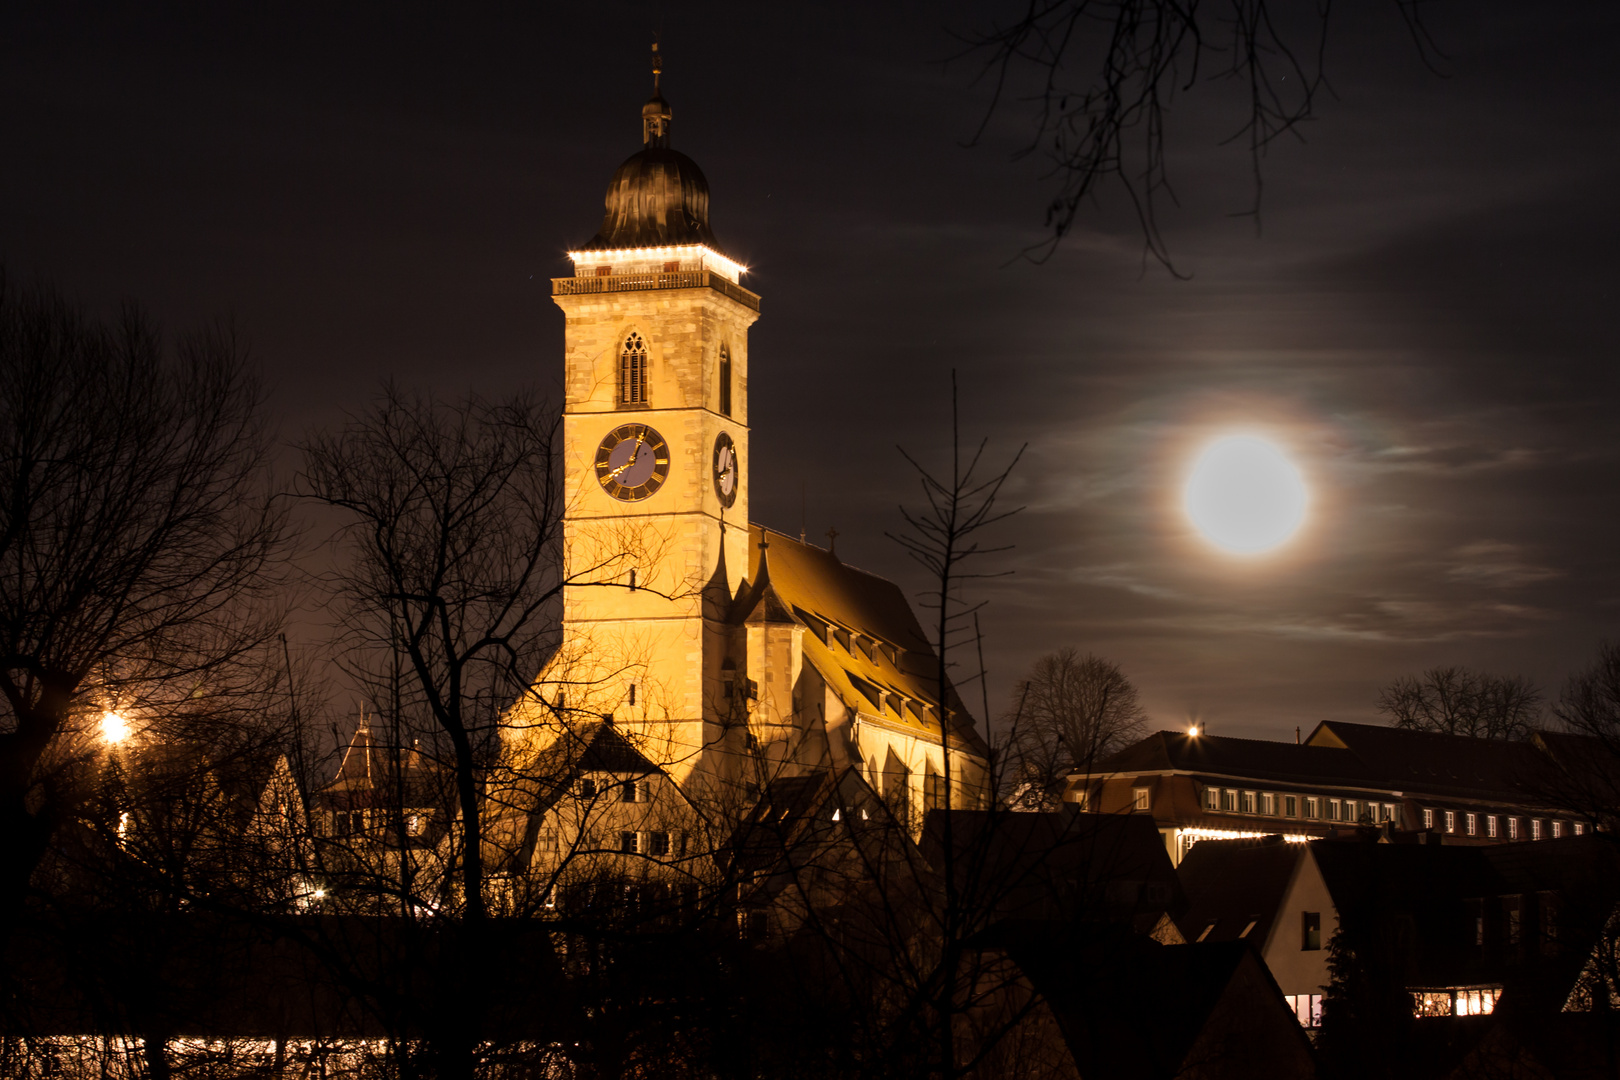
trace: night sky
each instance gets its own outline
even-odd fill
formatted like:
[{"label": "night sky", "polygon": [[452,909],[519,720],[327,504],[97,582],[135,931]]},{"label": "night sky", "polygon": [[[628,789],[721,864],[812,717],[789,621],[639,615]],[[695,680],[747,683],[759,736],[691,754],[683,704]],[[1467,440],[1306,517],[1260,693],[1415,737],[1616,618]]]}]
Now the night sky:
[{"label": "night sky", "polygon": [[[896,443],[938,463],[947,439],[949,371],[960,372],[965,432],[989,437],[992,459],[1030,444],[1009,492],[1026,510],[997,535],[1017,547],[991,568],[1016,571],[982,590],[994,712],[1021,668],[1066,644],[1118,660],[1162,727],[1202,718],[1214,733],[1284,738],[1327,718],[1372,721],[1381,684],[1435,664],[1461,663],[1556,685],[1619,628],[1619,224],[1620,8],[1593,3],[1449,3],[1429,9],[1443,72],[1427,71],[1389,4],[1335,12],[1320,117],[1266,156],[1263,234],[1241,215],[1252,195],[1228,85],[1200,83],[1171,109],[1171,171],[1181,206],[1164,209],[1164,231],[1185,282],[1142,260],[1141,235],[1113,190],[1044,266],[1017,258],[1041,233],[1048,182],[1040,159],[1010,160],[1031,129],[1021,105],[1002,111],[979,146],[966,147],[988,98],[953,36],[990,25],[996,5],[173,5],[8,4],[0,13],[0,253],[12,274],[47,276],[99,312],[134,297],[174,330],[227,316],[246,334],[272,383],[275,416],[286,441],[363,404],[383,378],[454,393],[559,388],[563,327],[547,279],[569,272],[563,252],[594,234],[612,169],[638,148],[651,32],[662,28],[674,141],[709,177],[713,229],[765,303],[750,340],[754,517],[787,532],[837,530],[846,561],[922,586],[886,532],[915,488]],[[1305,530],[1275,556],[1236,561],[1197,540],[1179,512],[1179,482],[1199,444],[1232,427],[1264,432],[1288,449],[1308,477],[1315,503]]]}]

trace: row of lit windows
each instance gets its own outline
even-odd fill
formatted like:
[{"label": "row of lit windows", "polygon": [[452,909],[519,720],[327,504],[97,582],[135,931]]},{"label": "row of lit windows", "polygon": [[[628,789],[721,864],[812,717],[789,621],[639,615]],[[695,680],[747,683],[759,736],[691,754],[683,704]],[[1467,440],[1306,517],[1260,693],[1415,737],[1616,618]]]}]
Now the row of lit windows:
[{"label": "row of lit windows", "polygon": [[[1447,810],[1439,811],[1426,807],[1423,811],[1424,829],[1435,829],[1438,823],[1445,833],[1515,840],[1526,839],[1522,820],[1518,817]],[[1572,835],[1585,835],[1585,825],[1580,822],[1568,823],[1558,820],[1545,821],[1538,818],[1530,818],[1528,839],[1562,838],[1572,826]]]},{"label": "row of lit windows", "polygon": [[[1400,805],[1363,799],[1300,795],[1209,787],[1204,791],[1204,806],[1205,810],[1263,816],[1370,824],[1393,823],[1398,827],[1402,821]],[[1136,788],[1135,793],[1136,809],[1148,810],[1148,788]]]},{"label": "row of lit windows", "polygon": [[[650,406],[649,387],[650,360],[647,346],[640,333],[632,332],[626,338],[621,352],[617,385],[617,402],[621,407],[644,408]],[[726,416],[732,415],[732,359],[728,345],[721,344],[719,355],[717,397],[718,412]]]}]

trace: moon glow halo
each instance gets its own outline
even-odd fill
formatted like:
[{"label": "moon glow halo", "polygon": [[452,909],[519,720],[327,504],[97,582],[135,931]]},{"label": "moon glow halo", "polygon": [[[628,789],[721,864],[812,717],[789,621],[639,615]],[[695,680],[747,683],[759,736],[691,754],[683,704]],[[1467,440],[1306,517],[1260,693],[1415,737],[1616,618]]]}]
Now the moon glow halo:
[{"label": "moon glow halo", "polygon": [[1234,433],[1209,443],[1198,455],[1183,490],[1183,510],[1204,540],[1231,554],[1256,555],[1272,551],[1292,538],[1304,522],[1310,495],[1301,472],[1279,447],[1262,437]]}]

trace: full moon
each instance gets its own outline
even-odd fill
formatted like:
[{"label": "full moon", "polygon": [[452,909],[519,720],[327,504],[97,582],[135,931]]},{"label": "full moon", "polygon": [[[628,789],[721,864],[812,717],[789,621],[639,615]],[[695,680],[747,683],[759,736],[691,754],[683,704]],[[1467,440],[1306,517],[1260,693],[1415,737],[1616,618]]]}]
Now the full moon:
[{"label": "full moon", "polygon": [[1291,539],[1303,522],[1310,498],[1302,473],[1275,444],[1253,435],[1229,435],[1206,446],[1199,455],[1186,482],[1182,500],[1186,514],[1201,535],[1213,545],[1233,554],[1253,555],[1270,551]]}]

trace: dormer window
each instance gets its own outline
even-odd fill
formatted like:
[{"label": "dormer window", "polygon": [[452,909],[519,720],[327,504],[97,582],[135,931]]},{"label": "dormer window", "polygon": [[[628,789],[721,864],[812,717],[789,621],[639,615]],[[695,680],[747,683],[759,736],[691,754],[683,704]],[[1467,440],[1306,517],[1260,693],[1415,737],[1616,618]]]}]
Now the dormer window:
[{"label": "dormer window", "polygon": [[649,404],[648,389],[648,352],[643,337],[638,332],[631,332],[626,339],[620,356],[618,387],[618,402],[621,407],[641,407]]}]

